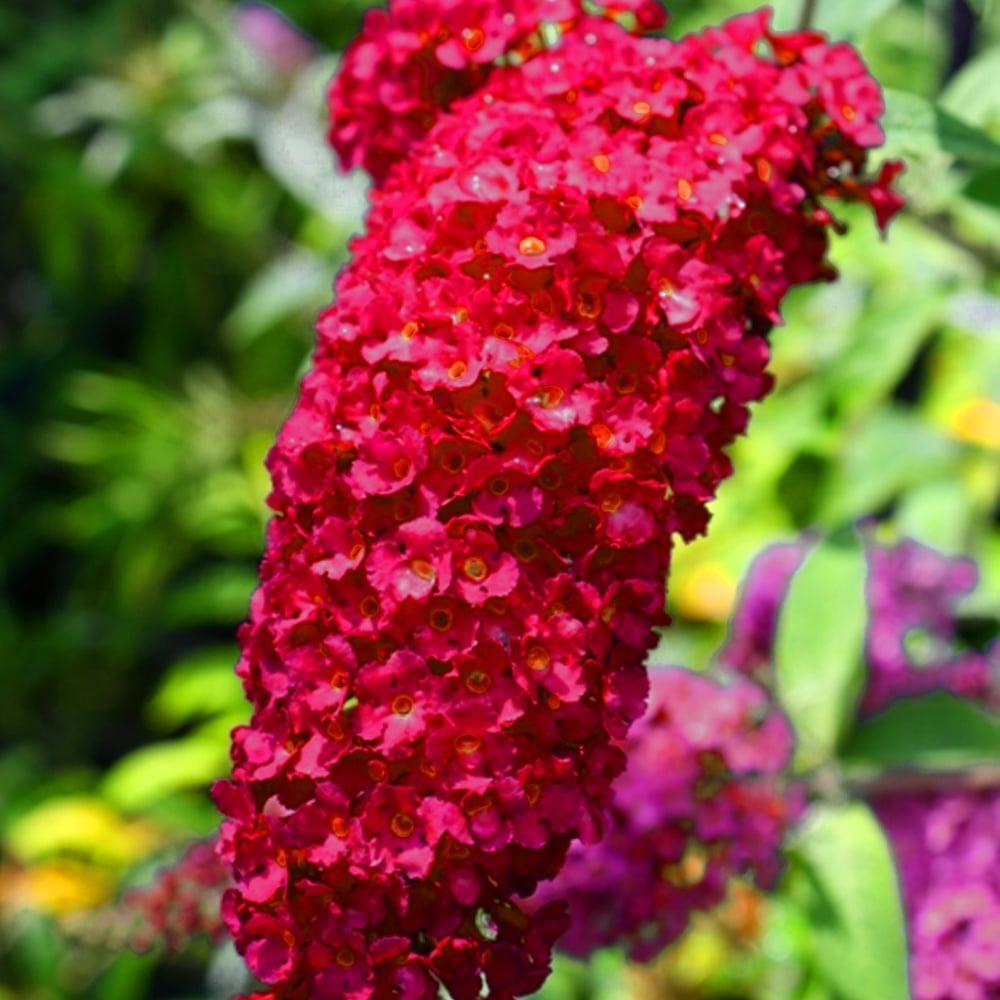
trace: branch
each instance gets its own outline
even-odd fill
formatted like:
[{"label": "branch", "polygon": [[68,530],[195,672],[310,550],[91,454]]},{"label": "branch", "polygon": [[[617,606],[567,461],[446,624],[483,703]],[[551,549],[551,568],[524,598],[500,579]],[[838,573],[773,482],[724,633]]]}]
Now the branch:
[{"label": "branch", "polygon": [[988,790],[1000,788],[1000,762],[990,762],[955,770],[925,771],[914,768],[899,768],[866,777],[848,777],[844,779],[844,789],[857,797],[866,799],[878,796],[904,794],[939,793]]},{"label": "branch", "polygon": [[974,54],[977,29],[977,16],[966,0],[951,0],[951,41],[948,64],[941,84],[946,83],[960,71]]}]

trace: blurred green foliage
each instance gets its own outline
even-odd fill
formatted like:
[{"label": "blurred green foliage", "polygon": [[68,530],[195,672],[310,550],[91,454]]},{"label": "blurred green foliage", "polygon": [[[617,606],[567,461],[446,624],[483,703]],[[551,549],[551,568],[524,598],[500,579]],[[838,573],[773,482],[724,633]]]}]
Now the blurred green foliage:
[{"label": "blurred green foliage", "polygon": [[[233,29],[235,7],[220,0],[20,0],[0,8],[0,174],[5,210],[0,239],[0,441],[0,648],[0,1000],[132,1000],[230,995],[240,964],[225,951],[170,960],[112,953],[67,928],[74,912],[99,903],[217,821],[205,789],[227,766],[228,730],[246,714],[232,667],[261,548],[268,483],[262,463],[308,355],[313,320],[364,210],[364,182],[337,174],[322,142],[322,87],[368,2],[284,0],[276,5],[311,39],[294,70],[278,68]],[[779,391],[757,409],[750,435],[735,450],[736,473],[717,501],[711,535],[678,554],[670,601],[675,620],[656,659],[702,666],[716,645],[741,573],[761,546],[809,525],[831,531],[862,517],[878,518],[882,534],[902,533],[979,559],[985,577],[970,609],[989,620],[1000,605],[1000,540],[996,520],[1000,464],[1000,21],[991,5],[926,0],[833,0],[817,4],[818,24],[855,42],[891,92],[887,154],[906,156],[909,208],[884,243],[860,217],[834,250],[842,281],[793,295],[774,345]],[[608,952],[586,969],[564,961],[542,995],[549,1000],[653,996],[826,1000],[847,995],[825,971],[843,943],[812,934],[800,882],[770,904],[764,925],[706,920],[645,978]],[[843,851],[880,852],[864,815],[844,813],[804,839],[798,855],[826,878],[823,836]],[[680,33],[752,6],[738,0],[676,3],[671,32]],[[886,747],[904,754],[892,732],[855,734],[855,755]],[[826,721],[824,753],[843,735],[843,713]],[[800,0],[777,0],[778,23],[795,24]],[[840,686],[832,697],[850,705],[851,689]],[[838,824],[857,836],[833,837]]]}]

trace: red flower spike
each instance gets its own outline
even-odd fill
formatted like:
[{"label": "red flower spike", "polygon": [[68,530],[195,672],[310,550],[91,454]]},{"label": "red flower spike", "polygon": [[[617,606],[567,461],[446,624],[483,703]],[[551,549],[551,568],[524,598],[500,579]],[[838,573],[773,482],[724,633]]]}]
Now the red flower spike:
[{"label": "red flower spike", "polygon": [[845,50],[811,34],[775,36],[762,12],[679,42],[633,35],[663,20],[649,0],[619,0],[596,17],[578,1],[392,0],[389,11],[371,11],[331,88],[332,140],[348,164],[364,164],[376,179],[367,226],[337,282],[337,301],[322,315],[312,371],[271,455],[273,523],[238,667],[255,714],[234,738],[232,782],[217,793],[228,814],[219,849],[235,875],[225,915],[241,953],[279,999],[435,997],[439,981],[456,997],[478,997],[485,977],[494,1000],[506,1000],[538,988],[564,921],[559,904],[529,914],[523,899],[560,870],[572,841],[598,839],[624,755],[617,743],[641,713],[646,689],[642,664],[660,624],[673,534],[690,539],[706,529],[708,503],[731,467],[723,449],[746,427],[749,404],[769,391],[767,336],[788,287],[833,276],[825,257],[833,219],[822,203],[831,196],[870,204],[882,225],[899,205],[890,164],[875,181],[864,175],[865,149],[877,139],[875,85]]}]

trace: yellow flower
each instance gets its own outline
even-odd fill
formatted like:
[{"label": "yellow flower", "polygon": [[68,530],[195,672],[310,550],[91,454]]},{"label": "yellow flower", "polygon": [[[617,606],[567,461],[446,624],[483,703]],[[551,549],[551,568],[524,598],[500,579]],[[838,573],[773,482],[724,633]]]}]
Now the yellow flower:
[{"label": "yellow flower", "polygon": [[116,885],[107,872],[95,866],[72,860],[53,860],[26,868],[0,867],[0,916],[27,909],[58,916],[77,911],[95,908],[109,900]]},{"label": "yellow flower", "polygon": [[673,602],[679,614],[686,618],[699,621],[724,622],[728,617],[736,597],[737,583],[733,575],[723,566],[715,562],[707,561],[695,565],[685,574],[679,576],[673,588]]},{"label": "yellow flower", "polygon": [[948,419],[948,427],[952,434],[961,441],[982,446],[1000,451],[1000,403],[987,399],[976,399],[967,402],[956,408]]}]

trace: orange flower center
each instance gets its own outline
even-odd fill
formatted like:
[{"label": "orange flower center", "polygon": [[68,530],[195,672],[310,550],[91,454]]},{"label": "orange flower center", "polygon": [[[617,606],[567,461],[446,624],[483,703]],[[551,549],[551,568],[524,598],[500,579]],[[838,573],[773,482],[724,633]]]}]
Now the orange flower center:
[{"label": "orange flower center", "polygon": [[463,734],[455,739],[454,745],[457,753],[461,755],[470,755],[475,753],[481,748],[481,740],[473,734]]},{"label": "orange flower center", "polygon": [[397,837],[401,839],[405,839],[412,835],[415,828],[415,821],[409,816],[401,812],[394,815],[391,821],[390,826],[391,832]]},{"label": "orange flower center", "polygon": [[436,574],[433,565],[428,561],[422,558],[416,558],[411,561],[410,567],[414,574],[424,580],[434,580]]},{"label": "orange flower center", "polygon": [[481,695],[487,692],[492,685],[492,678],[490,674],[484,671],[479,670],[475,670],[466,677],[465,682],[466,687],[472,694]]},{"label": "orange flower center", "polygon": [[529,650],[527,657],[527,664],[532,671],[541,672],[548,668],[551,662],[551,657],[548,651],[542,646],[536,646]]},{"label": "orange flower center", "polygon": [[453,615],[448,609],[442,608],[438,608],[433,611],[430,616],[430,623],[431,627],[438,631],[447,631],[451,627],[453,620]]},{"label": "orange flower center", "polygon": [[405,718],[413,712],[415,705],[414,699],[409,694],[400,694],[395,697],[391,705],[392,711],[396,716]]},{"label": "orange flower center", "polygon": [[462,42],[464,47],[468,52],[473,53],[481,49],[485,42],[486,37],[484,32],[480,28],[463,29],[462,36]]},{"label": "orange flower center", "polygon": [[609,157],[604,154],[597,154],[592,158],[592,162],[595,168],[602,174],[607,174],[611,168],[611,161]]},{"label": "orange flower center", "polygon": [[476,582],[483,580],[488,575],[488,567],[484,560],[478,557],[471,557],[464,562],[463,569],[464,574],[470,579]]}]

